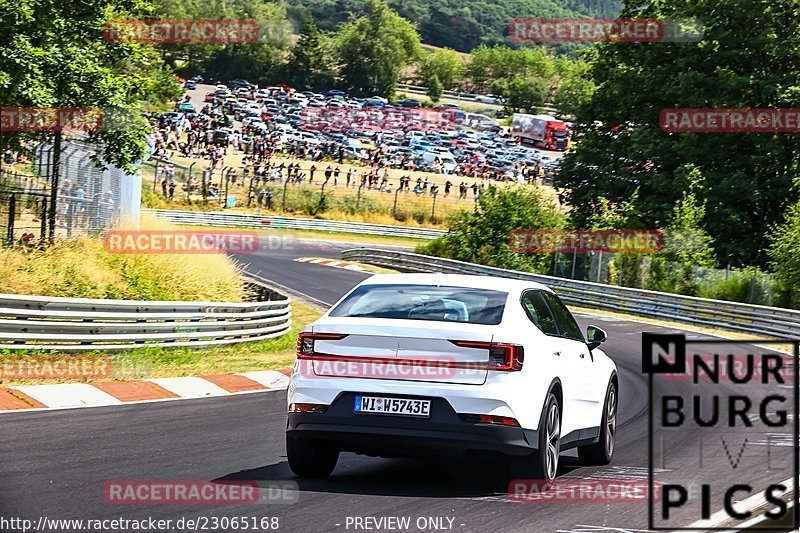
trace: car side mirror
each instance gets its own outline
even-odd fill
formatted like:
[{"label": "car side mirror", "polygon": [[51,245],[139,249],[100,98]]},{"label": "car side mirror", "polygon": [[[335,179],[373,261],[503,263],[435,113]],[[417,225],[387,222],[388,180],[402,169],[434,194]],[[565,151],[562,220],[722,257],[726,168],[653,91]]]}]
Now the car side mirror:
[{"label": "car side mirror", "polygon": [[592,350],[598,347],[607,340],[607,336],[606,332],[602,329],[593,325],[589,325],[587,329],[587,345],[590,350]]}]

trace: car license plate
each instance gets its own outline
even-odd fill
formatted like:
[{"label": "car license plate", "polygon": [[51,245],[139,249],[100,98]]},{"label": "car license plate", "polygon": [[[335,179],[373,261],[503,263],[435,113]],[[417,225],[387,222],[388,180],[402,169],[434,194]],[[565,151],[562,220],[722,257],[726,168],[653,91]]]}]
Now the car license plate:
[{"label": "car license plate", "polygon": [[354,414],[380,414],[423,417],[430,418],[430,400],[424,400],[403,398],[364,396],[356,395],[354,405]]}]

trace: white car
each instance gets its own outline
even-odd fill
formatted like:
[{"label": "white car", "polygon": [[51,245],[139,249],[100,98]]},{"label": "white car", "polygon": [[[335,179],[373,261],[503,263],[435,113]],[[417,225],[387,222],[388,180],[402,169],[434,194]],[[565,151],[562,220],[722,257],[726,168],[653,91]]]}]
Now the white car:
[{"label": "white car", "polygon": [[503,100],[499,96],[491,95],[479,95],[474,98],[478,102],[497,105],[503,105]]},{"label": "white car", "polygon": [[445,453],[451,458],[467,452],[487,455],[495,451],[510,457],[507,465],[520,475],[552,482],[556,475],[561,451],[574,447],[585,464],[609,464],[614,450],[619,385],[615,363],[597,347],[607,338],[603,330],[589,325],[587,342],[568,309],[550,289],[537,283],[484,276],[432,274],[375,275],[361,283],[298,336],[296,361],[288,390],[287,457],[292,471],[299,476],[324,477],[333,472],[341,451],[386,457],[403,457]]}]

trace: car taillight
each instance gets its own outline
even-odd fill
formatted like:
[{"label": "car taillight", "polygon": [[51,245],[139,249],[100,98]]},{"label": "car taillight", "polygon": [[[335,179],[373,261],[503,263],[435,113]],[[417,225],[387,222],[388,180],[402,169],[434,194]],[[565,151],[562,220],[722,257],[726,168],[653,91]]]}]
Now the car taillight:
[{"label": "car taillight", "polygon": [[449,341],[460,347],[479,348],[489,350],[489,355],[488,370],[501,371],[521,371],[524,360],[524,350],[521,345],[505,343],[484,342],[472,341]]},{"label": "car taillight", "polygon": [[501,425],[519,427],[520,425],[518,421],[511,417],[480,414],[481,415],[473,414],[463,414],[459,416],[466,422],[497,425]]},{"label": "car taillight", "polygon": [[294,413],[316,413],[320,414],[325,412],[328,406],[321,404],[295,403],[291,403],[289,407],[289,412]]},{"label": "car taillight", "polygon": [[296,354],[298,358],[308,358],[315,353],[315,340],[339,340],[348,336],[345,334],[317,333],[307,333],[305,332],[298,335]]}]

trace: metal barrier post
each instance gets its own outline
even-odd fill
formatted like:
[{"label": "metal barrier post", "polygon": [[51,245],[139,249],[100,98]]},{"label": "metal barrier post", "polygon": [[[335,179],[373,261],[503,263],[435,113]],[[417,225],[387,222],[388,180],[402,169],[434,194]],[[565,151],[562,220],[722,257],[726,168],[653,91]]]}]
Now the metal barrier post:
[{"label": "metal barrier post", "polygon": [[14,225],[15,221],[16,199],[16,195],[13,193],[11,193],[9,203],[9,216],[7,230],[7,242],[8,246],[13,246],[14,242]]}]

